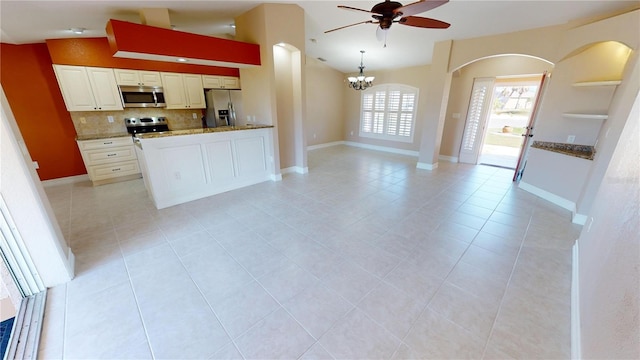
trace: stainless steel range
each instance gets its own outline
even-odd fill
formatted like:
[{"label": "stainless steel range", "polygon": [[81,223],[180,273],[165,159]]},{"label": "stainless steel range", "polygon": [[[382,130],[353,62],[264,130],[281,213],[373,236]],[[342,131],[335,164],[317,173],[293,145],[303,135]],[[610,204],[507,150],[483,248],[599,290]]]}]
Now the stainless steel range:
[{"label": "stainless steel range", "polygon": [[165,117],[145,117],[143,118],[125,118],[125,124],[127,128],[128,133],[134,135],[140,133],[159,132],[168,131],[169,129]]}]

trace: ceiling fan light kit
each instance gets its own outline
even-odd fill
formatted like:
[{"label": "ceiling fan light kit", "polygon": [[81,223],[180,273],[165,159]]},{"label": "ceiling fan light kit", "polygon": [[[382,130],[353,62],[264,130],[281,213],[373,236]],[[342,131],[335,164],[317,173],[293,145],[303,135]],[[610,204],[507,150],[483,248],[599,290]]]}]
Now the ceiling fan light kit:
[{"label": "ceiling fan light kit", "polygon": [[359,68],[359,74],[355,77],[351,76],[346,79],[349,81],[349,87],[358,90],[363,90],[372,86],[373,84],[373,80],[376,78],[372,76],[365,76],[363,71],[365,67],[364,68],[363,61],[363,56],[365,52],[364,50],[361,50],[361,62]]}]

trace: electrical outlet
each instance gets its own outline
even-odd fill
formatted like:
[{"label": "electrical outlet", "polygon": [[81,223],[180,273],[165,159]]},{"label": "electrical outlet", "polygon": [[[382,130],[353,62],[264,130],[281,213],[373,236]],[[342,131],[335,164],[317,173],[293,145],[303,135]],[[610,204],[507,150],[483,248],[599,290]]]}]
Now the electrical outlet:
[{"label": "electrical outlet", "polygon": [[354,134],[354,133],[352,130],[350,133],[350,136],[353,136]]},{"label": "electrical outlet", "polygon": [[574,143],[575,141],[575,135],[569,135],[567,138],[567,143]]},{"label": "electrical outlet", "polygon": [[37,161],[33,161],[33,164],[35,169],[39,169],[39,165]]},{"label": "electrical outlet", "polygon": [[114,121],[114,120],[113,116],[107,116],[108,121],[109,123],[113,123]]},{"label": "electrical outlet", "polygon": [[317,136],[314,132],[313,137],[315,140],[317,137]]},{"label": "electrical outlet", "polygon": [[84,117],[80,117],[80,119],[79,119],[81,124],[86,124],[86,118]]},{"label": "electrical outlet", "polygon": [[193,119],[197,119],[198,118],[196,113],[192,113],[192,115]]}]

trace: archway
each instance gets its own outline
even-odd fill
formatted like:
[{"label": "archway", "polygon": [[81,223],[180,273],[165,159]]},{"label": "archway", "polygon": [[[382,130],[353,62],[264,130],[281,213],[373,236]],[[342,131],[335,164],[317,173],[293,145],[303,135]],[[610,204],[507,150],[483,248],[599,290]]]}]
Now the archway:
[{"label": "archway", "polygon": [[306,146],[306,140],[304,136],[303,119],[304,110],[303,106],[303,61],[301,51],[289,44],[281,43],[273,46],[274,67],[276,90],[276,101],[277,127],[279,143],[280,163],[282,173],[292,172],[303,173],[308,173]]},{"label": "archway", "polygon": [[[465,128],[470,129],[469,121],[483,121],[478,124],[470,124],[479,127],[476,134],[472,134],[474,151],[479,151],[487,134],[487,129],[484,125],[490,114],[489,108],[497,108],[491,102],[497,103],[499,98],[491,96],[497,86],[509,86],[509,84],[535,84],[537,90],[543,74],[551,72],[554,64],[547,60],[529,55],[515,54],[506,54],[484,57],[465,63],[452,72],[452,79],[440,151],[440,160],[456,162],[478,163],[478,152],[471,159],[460,159],[464,155],[465,143],[468,147],[469,136],[465,140]],[[495,136],[489,138],[498,140],[518,147],[518,156],[522,147],[520,140],[529,130],[529,115],[521,116],[512,111],[510,115],[501,116],[504,123],[498,128],[492,130]],[[484,109],[477,109],[474,96],[474,80],[485,79],[483,91],[487,91],[484,101]],[[535,109],[533,102],[525,104],[531,112]],[[479,114],[470,112],[472,107],[477,111],[482,110]],[[516,160],[511,160],[513,165],[508,167],[515,167]],[[504,127],[509,127],[506,132],[502,132]],[[513,131],[514,125],[518,125],[517,130]],[[516,121],[516,117],[523,118]]]}]

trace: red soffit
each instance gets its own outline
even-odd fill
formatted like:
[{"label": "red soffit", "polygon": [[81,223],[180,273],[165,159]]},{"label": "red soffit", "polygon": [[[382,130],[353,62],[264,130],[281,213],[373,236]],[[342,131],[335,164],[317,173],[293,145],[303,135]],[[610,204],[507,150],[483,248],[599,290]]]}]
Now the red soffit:
[{"label": "red soffit", "polygon": [[171,62],[175,63],[179,57],[187,60],[186,64],[192,64],[241,68],[245,67],[260,66],[260,45],[213,37],[127,22],[112,19],[107,22],[106,31],[110,47],[114,57],[150,60]]}]

